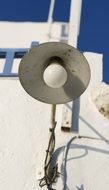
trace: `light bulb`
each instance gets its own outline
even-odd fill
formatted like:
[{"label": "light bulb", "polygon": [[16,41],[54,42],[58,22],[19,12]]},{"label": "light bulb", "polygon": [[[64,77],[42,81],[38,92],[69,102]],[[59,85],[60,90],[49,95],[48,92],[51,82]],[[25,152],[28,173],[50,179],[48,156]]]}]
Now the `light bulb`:
[{"label": "light bulb", "polygon": [[55,63],[53,63],[47,67],[44,72],[43,75],[44,82],[50,87],[53,88],[57,88],[61,87],[66,83],[67,79],[67,72],[64,67],[59,64]]}]

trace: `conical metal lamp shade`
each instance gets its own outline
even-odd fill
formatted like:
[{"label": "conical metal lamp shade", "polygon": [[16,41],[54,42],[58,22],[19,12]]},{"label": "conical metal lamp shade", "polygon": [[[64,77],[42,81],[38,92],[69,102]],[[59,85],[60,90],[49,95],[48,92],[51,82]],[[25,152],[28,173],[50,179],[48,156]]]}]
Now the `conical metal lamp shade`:
[{"label": "conical metal lamp shade", "polygon": [[[21,83],[23,87],[29,95],[38,100],[42,102],[53,104],[61,104],[66,103],[70,101],[72,101],[79,97],[86,89],[89,83],[90,79],[90,70],[89,65],[86,59],[83,54],[73,47],[67,44],[59,42],[49,42],[41,44],[38,46],[33,48],[27,53],[25,55],[21,61],[19,68],[19,78]],[[53,59],[59,63],[66,69],[67,73],[67,80],[65,84],[61,87],[57,88],[52,88],[46,85],[43,78],[43,74],[48,65],[53,61]]]}]

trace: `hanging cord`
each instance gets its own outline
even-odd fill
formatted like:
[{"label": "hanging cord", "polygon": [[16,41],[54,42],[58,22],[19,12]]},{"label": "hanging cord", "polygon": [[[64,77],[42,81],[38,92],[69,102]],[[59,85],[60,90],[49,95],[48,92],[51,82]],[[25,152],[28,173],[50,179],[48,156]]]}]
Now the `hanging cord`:
[{"label": "hanging cord", "polygon": [[59,175],[58,169],[58,165],[56,164],[53,168],[52,166],[52,162],[53,154],[55,146],[55,130],[57,122],[54,122],[54,124],[52,128],[50,128],[50,132],[51,132],[50,138],[47,150],[46,151],[46,156],[44,164],[44,176],[41,180],[40,178],[39,186],[42,187],[46,185],[47,187],[48,188],[52,190],[54,190],[51,187],[52,184],[56,182],[56,179]]}]

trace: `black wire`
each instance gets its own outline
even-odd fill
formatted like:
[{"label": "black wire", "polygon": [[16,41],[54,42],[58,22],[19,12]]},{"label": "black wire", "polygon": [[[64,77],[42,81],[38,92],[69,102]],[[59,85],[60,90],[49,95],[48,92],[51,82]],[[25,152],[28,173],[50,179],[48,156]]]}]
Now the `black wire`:
[{"label": "black wire", "polygon": [[53,154],[55,146],[55,130],[57,122],[56,123],[55,121],[53,126],[50,130],[51,133],[50,138],[48,145],[48,147],[46,151],[46,155],[44,165],[44,176],[41,180],[40,178],[39,186],[42,187],[46,185],[49,189],[54,190],[51,187],[52,184],[55,183],[56,179],[57,178],[59,174],[58,169],[58,165],[56,164],[53,168],[52,166],[52,162]]}]

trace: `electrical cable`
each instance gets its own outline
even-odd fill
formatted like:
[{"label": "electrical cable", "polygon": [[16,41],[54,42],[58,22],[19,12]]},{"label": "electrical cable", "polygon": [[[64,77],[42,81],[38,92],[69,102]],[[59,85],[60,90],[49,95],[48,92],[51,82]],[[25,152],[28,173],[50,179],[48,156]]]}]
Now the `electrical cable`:
[{"label": "electrical cable", "polygon": [[39,182],[39,186],[42,187],[46,185],[48,189],[49,188],[52,190],[54,189],[51,188],[50,188],[53,183],[57,182],[56,181],[56,179],[59,175],[58,169],[58,165],[56,164],[53,168],[52,166],[52,162],[53,154],[55,146],[55,130],[57,122],[54,122],[54,124],[52,128],[50,130],[51,133],[49,141],[47,150],[46,151],[46,155],[44,165],[44,177],[38,181],[41,181]]}]

